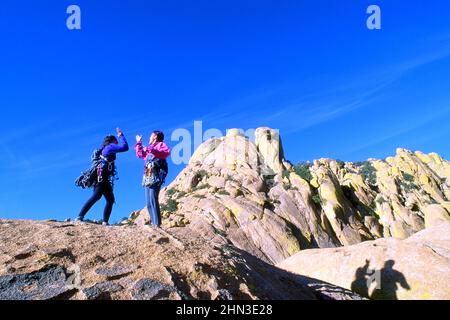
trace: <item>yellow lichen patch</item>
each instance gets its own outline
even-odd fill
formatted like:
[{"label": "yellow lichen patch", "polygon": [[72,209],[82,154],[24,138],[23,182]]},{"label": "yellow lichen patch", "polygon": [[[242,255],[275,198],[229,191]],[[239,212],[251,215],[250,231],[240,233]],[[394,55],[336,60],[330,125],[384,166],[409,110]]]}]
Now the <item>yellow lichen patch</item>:
[{"label": "yellow lichen patch", "polygon": [[330,203],[329,203],[324,206],[323,205],[323,209],[330,223],[332,224],[333,228],[335,227],[336,213],[334,206]]},{"label": "yellow lichen patch", "polygon": [[421,161],[425,163],[429,163],[433,161],[430,156],[422,153],[423,152],[417,151],[415,153],[416,157],[418,157]]},{"label": "yellow lichen patch", "polygon": [[236,162],[232,163],[227,164],[227,168],[233,171],[235,171],[237,167]]},{"label": "yellow lichen patch", "polygon": [[401,174],[400,169],[397,167],[392,167],[391,171],[393,176],[400,176]]},{"label": "yellow lichen patch", "polygon": [[446,209],[448,213],[449,212],[450,214],[450,202],[448,201],[444,202],[443,201],[440,205]]},{"label": "yellow lichen patch", "polygon": [[345,179],[343,180],[351,180],[352,178],[352,173],[348,172],[346,173],[345,173],[343,178]]},{"label": "yellow lichen patch", "polygon": [[419,177],[419,181],[422,185],[429,184],[430,180],[430,178],[425,174],[421,174]]},{"label": "yellow lichen patch", "polygon": [[294,185],[298,184],[295,182],[297,182],[301,185],[308,187],[309,187],[309,183],[294,172],[291,172],[290,175],[290,180]]},{"label": "yellow lichen patch", "polygon": [[230,210],[231,214],[237,217],[245,210],[239,206],[235,204],[229,203],[228,203],[224,205]]},{"label": "yellow lichen patch", "polygon": [[409,235],[408,234],[405,230],[403,226],[403,223],[399,221],[394,221],[391,226],[390,231],[392,237],[399,239],[404,239],[408,238]]},{"label": "yellow lichen patch", "polygon": [[435,163],[439,165],[443,163],[441,162],[443,162],[441,157],[436,153],[430,153],[429,155],[433,160]]},{"label": "yellow lichen patch", "polygon": [[413,167],[409,162],[403,161],[399,161],[398,164],[397,164],[400,170],[406,173],[414,176],[416,172],[416,168]]},{"label": "yellow lichen patch", "polygon": [[318,188],[320,187],[317,177],[314,177],[311,181],[310,183],[312,187],[313,186],[314,188]]},{"label": "yellow lichen patch", "polygon": [[227,220],[231,221],[232,217],[233,219],[233,215],[232,213],[229,209],[225,209],[223,212],[224,216],[228,219]]},{"label": "yellow lichen patch", "polygon": [[365,187],[365,184],[362,175],[352,174],[351,173],[349,177],[351,181],[355,186],[364,187]]},{"label": "yellow lichen patch", "polygon": [[331,181],[324,181],[320,186],[319,191],[321,198],[325,200],[326,202],[332,204],[334,207],[334,205],[339,203],[338,198],[337,191],[335,187]]},{"label": "yellow lichen patch", "polygon": [[386,163],[382,161],[378,160],[371,162],[372,166],[377,170],[375,171],[387,172],[389,169],[389,165]]},{"label": "yellow lichen patch", "polygon": [[388,157],[387,159],[386,157],[386,162],[391,165],[393,165],[395,162],[395,158],[393,157]]},{"label": "yellow lichen patch", "polygon": [[249,194],[245,196],[247,197],[246,198],[257,204],[261,206],[264,206],[266,202],[266,198],[265,200],[262,196],[253,194]]},{"label": "yellow lichen patch", "polygon": [[431,293],[427,292],[422,292],[420,296],[420,300],[429,300],[433,299],[433,295],[432,297]]},{"label": "yellow lichen patch", "polygon": [[291,235],[290,235],[284,234],[286,235],[281,236],[279,240],[280,244],[285,248],[289,256],[291,256],[297,253],[302,250],[301,249],[300,244],[299,244],[297,239]]},{"label": "yellow lichen patch", "polygon": [[[429,290],[433,288],[431,288],[425,287],[422,282],[415,281],[413,282],[409,281],[409,287],[411,287],[407,290],[403,288],[399,288],[399,291],[397,292],[397,296],[403,300],[415,299],[416,300],[431,300],[436,299],[436,296]],[[418,293],[420,293],[415,295],[414,295],[413,292]]]}]

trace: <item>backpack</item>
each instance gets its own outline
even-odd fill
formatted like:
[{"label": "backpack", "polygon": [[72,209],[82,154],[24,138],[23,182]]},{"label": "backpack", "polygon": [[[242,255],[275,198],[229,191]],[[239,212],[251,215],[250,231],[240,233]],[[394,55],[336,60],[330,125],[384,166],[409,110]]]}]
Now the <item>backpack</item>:
[{"label": "backpack", "polygon": [[145,166],[144,174],[142,183],[143,187],[161,187],[165,182],[165,180],[168,174],[168,168],[167,161],[163,159],[154,158],[146,161]]},{"label": "backpack", "polygon": [[[95,187],[99,183],[104,181],[105,176],[107,179],[115,176],[115,171],[114,162],[108,162],[106,158],[102,156],[103,149],[97,149],[92,152],[91,158],[91,167],[87,170],[81,173],[81,175],[75,180],[75,185],[84,189]],[[106,167],[108,171],[104,171]]]}]

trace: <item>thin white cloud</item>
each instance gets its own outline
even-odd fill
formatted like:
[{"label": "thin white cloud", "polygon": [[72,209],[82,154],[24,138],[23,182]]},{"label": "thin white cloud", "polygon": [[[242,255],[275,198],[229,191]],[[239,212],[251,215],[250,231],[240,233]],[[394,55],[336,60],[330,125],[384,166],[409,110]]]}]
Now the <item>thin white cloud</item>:
[{"label": "thin white cloud", "polygon": [[[426,126],[432,122],[444,116],[450,115],[450,105],[446,106],[448,107],[438,109],[439,111],[433,114],[424,114],[422,118],[418,121],[414,123],[397,123],[395,128],[392,130],[381,132],[377,132],[377,136],[374,137],[374,139],[367,141],[361,144],[348,149],[344,151],[338,155],[340,157],[375,146],[398,137],[406,134],[422,127]],[[432,136],[428,136],[422,141],[430,140]]]},{"label": "thin white cloud", "polygon": [[[248,119],[257,126],[264,125],[276,126],[282,128],[285,134],[292,134],[340,117],[359,109],[376,103],[380,93],[383,92],[382,98],[386,98],[388,93],[383,91],[408,73],[413,72],[419,68],[450,57],[450,46],[445,36],[442,41],[434,40],[435,51],[422,53],[417,56],[395,64],[379,67],[375,70],[368,72],[361,71],[361,75],[356,78],[349,79],[332,87],[316,89],[316,92],[309,92],[306,96],[301,88],[297,89],[291,85],[280,85],[273,89],[250,95],[229,104],[219,112],[211,112],[202,117],[205,122],[213,124],[224,124],[229,127],[234,127],[236,122],[240,122],[244,119]],[[274,106],[267,104],[265,100],[273,100],[279,96],[281,101],[284,93],[291,93],[286,95],[292,96],[295,89],[298,93],[297,101]]]}]

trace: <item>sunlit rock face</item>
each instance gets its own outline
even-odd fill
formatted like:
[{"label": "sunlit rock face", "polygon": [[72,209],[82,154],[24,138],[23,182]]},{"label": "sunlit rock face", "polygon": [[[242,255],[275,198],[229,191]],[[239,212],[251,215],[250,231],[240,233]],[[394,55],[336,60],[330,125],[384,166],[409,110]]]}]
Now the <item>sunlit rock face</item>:
[{"label": "sunlit rock face", "polygon": [[210,237],[218,233],[224,235],[232,243],[270,263],[277,263],[304,249],[347,246],[386,237],[404,239],[439,221],[449,219],[450,203],[450,163],[434,153],[428,154],[398,149],[396,155],[383,160],[373,159],[358,163],[343,162],[331,159],[320,159],[310,163],[294,165],[284,158],[283,148],[280,136],[277,131],[265,127],[256,129],[255,141],[251,141],[238,129],[229,130],[225,137],[209,139],[197,149],[189,163],[172,184],[162,191],[161,198],[165,226],[172,228],[199,228]]},{"label": "sunlit rock face", "polygon": [[439,300],[450,300],[450,288],[448,284],[450,280],[450,222],[442,221],[429,228],[421,231],[407,239],[401,240],[393,238],[386,238],[365,242],[357,245],[332,249],[317,249],[303,251],[277,265],[285,270],[321,280],[354,291],[367,298],[389,300],[401,299],[406,300],[422,300],[426,299]]}]

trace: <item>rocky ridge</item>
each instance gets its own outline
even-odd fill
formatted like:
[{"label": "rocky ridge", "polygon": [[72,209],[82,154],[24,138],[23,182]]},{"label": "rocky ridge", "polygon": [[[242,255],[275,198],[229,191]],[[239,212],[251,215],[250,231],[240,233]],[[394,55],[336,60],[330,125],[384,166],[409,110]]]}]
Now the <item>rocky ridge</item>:
[{"label": "rocky ridge", "polygon": [[[396,155],[383,160],[372,159],[358,164],[329,159],[320,159],[313,162],[294,165],[284,158],[282,142],[278,132],[269,128],[257,128],[254,143],[237,129],[229,130],[225,137],[210,139],[199,147],[190,162],[173,183],[162,191],[161,198],[165,227],[170,228],[184,228],[200,230],[207,238],[219,233],[230,240],[233,245],[252,254],[269,263],[276,264],[305,249],[339,247],[387,237],[404,239],[422,230],[434,221],[450,220],[450,163],[435,153],[427,154],[398,149]],[[145,209],[134,213],[126,223],[146,224],[150,220]]]},{"label": "rocky ridge", "polygon": [[400,299],[405,300],[417,299],[450,300],[450,238],[450,223],[442,222],[417,233],[407,239],[401,240],[393,238],[385,238],[366,242],[353,246],[337,248],[305,250],[282,262],[278,266],[288,271],[323,280],[348,289],[368,298],[390,300]]},{"label": "rocky ridge", "polygon": [[53,300],[64,299],[87,300],[107,300],[111,299],[132,300],[189,300],[193,299],[220,300],[299,299],[315,300],[327,299],[361,299],[359,295],[324,282],[291,273],[268,264],[233,246],[220,236],[208,240],[185,229],[173,230],[169,233],[163,230],[155,230],[149,227],[127,226],[105,227],[90,223],[50,222],[7,220],[0,221],[0,300]]},{"label": "rocky ridge", "polygon": [[[361,296],[378,299],[418,299],[449,298],[446,277],[450,264],[448,230],[450,203],[450,163],[434,153],[428,154],[398,149],[397,154],[384,160],[372,159],[358,163],[324,159],[294,165],[285,159],[280,134],[269,128],[258,128],[253,142],[236,129],[230,130],[225,137],[211,139],[200,146],[185,169],[161,194],[163,229],[155,230],[147,226],[150,219],[146,209],[137,211],[117,226],[104,227],[89,223],[20,221],[0,220],[0,299],[324,299],[361,299]],[[364,287],[368,270],[383,270],[393,281],[385,281],[381,292]],[[423,277],[428,272],[432,278]]]}]

